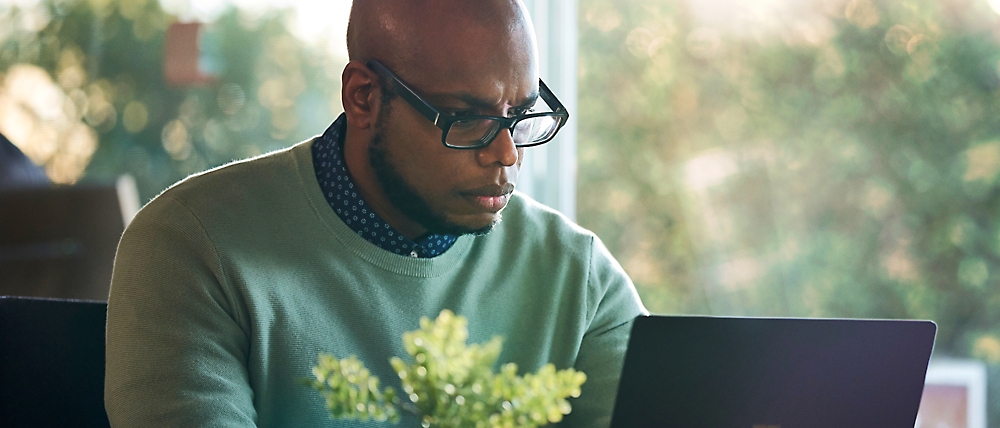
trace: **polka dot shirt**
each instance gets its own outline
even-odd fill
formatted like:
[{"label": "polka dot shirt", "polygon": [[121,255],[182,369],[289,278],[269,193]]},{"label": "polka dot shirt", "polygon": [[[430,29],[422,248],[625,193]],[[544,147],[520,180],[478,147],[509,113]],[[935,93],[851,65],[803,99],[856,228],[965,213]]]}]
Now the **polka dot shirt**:
[{"label": "polka dot shirt", "polygon": [[414,241],[402,235],[377,215],[363,199],[347,169],[346,163],[343,158],[342,137],[346,122],[346,116],[342,114],[325,132],[322,136],[316,139],[311,147],[314,167],[319,184],[328,203],[338,216],[353,230],[368,241],[385,250],[398,254],[418,258],[430,258],[445,253],[455,242],[458,236],[441,234],[427,234]]}]

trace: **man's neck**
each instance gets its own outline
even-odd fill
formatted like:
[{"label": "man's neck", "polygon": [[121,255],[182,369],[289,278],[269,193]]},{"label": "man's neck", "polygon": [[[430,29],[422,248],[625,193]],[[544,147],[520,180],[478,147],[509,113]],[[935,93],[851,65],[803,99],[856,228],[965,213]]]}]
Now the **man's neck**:
[{"label": "man's neck", "polygon": [[372,167],[369,154],[370,136],[362,133],[358,130],[354,130],[348,125],[345,131],[343,151],[348,171],[357,186],[362,197],[383,220],[411,240],[415,240],[428,233],[427,229],[422,225],[408,218],[390,202],[378,179]]},{"label": "man's neck", "polygon": [[358,185],[348,171],[343,149],[346,117],[342,115],[330,125],[323,135],[313,141],[311,151],[313,166],[317,181],[329,206],[347,226],[367,241],[387,251],[400,255],[421,258],[431,258],[444,254],[456,241],[458,236],[442,234],[424,234],[416,239],[411,239],[385,221],[364,198]]}]

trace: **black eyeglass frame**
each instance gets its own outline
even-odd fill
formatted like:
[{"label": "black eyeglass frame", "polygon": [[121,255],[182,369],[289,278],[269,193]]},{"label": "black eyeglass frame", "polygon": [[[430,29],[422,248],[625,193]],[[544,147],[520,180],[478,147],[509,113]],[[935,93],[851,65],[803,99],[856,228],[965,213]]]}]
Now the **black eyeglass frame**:
[{"label": "black eyeglass frame", "polygon": [[[501,130],[505,128],[513,134],[515,126],[520,122],[527,119],[546,116],[555,118],[557,122],[556,129],[549,138],[544,141],[526,144],[514,144],[519,148],[538,146],[551,141],[568,120],[569,116],[568,111],[543,81],[539,78],[539,94],[542,99],[552,111],[548,112],[530,113],[509,117],[482,115],[473,115],[453,116],[442,113],[436,108],[419,96],[412,88],[385,66],[376,60],[369,60],[366,64],[369,68],[392,79],[393,87],[387,89],[400,96],[419,113],[430,121],[437,127],[442,130],[442,143],[447,147],[457,149],[477,149],[485,147],[492,143]],[[487,119],[497,121],[500,125],[492,132],[483,136],[477,144],[469,146],[458,146],[447,143],[447,135],[454,122]]]}]

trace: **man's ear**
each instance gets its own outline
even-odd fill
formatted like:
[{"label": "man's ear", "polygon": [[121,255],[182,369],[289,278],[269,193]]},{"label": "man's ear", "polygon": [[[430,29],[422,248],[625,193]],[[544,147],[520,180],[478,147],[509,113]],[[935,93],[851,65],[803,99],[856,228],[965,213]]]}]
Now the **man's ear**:
[{"label": "man's ear", "polygon": [[342,74],[342,104],[349,123],[355,128],[362,129],[369,129],[374,126],[380,106],[380,89],[375,73],[360,61],[349,61]]}]

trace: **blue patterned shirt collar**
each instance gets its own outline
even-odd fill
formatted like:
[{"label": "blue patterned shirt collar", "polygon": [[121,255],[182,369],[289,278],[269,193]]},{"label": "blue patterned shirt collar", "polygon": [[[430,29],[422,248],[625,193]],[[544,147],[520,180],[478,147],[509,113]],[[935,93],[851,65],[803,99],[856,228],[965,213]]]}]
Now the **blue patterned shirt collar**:
[{"label": "blue patterned shirt collar", "polygon": [[373,244],[396,254],[422,258],[430,258],[445,253],[455,242],[458,236],[442,234],[427,234],[414,241],[402,235],[374,212],[361,196],[347,168],[343,155],[343,136],[346,125],[346,116],[342,113],[325,132],[313,142],[311,150],[317,180],[329,205],[348,227]]}]

